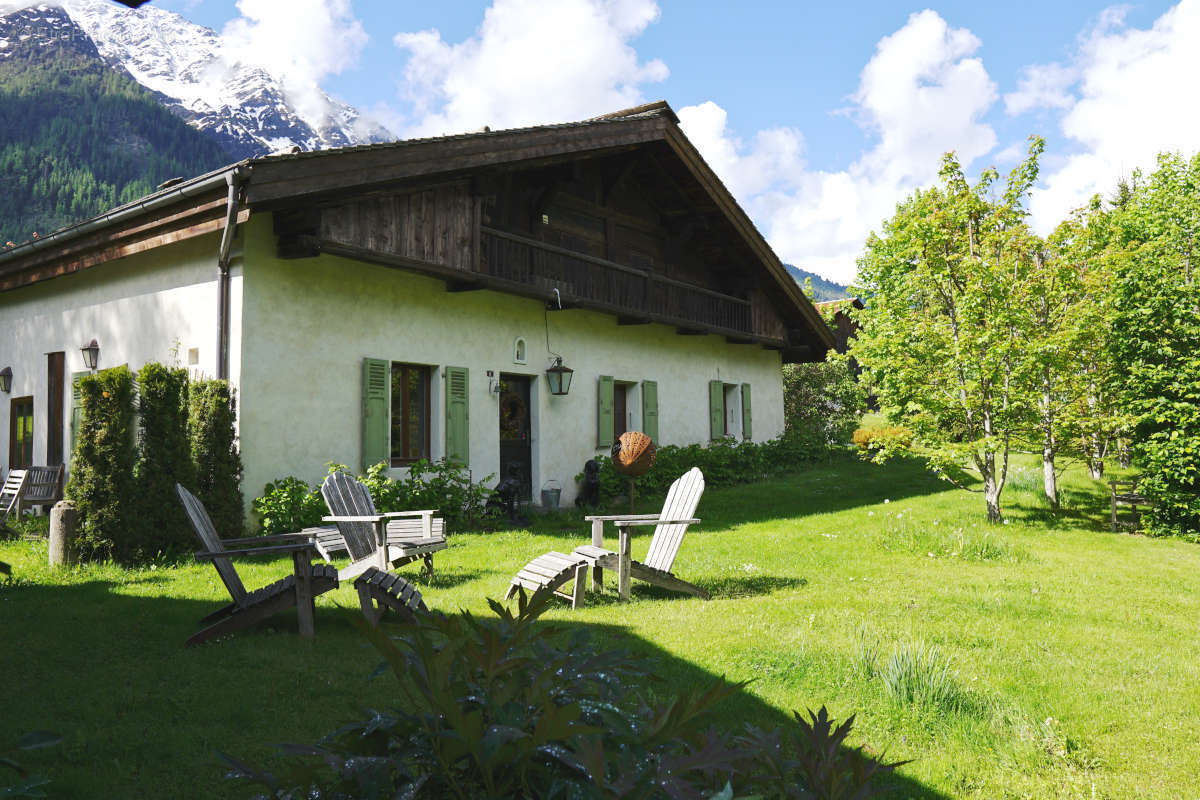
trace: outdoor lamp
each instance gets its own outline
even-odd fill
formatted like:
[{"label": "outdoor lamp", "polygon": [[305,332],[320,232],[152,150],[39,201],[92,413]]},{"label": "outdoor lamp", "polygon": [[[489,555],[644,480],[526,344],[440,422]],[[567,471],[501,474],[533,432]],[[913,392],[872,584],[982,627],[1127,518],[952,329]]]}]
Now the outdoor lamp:
[{"label": "outdoor lamp", "polygon": [[573,370],[563,365],[561,357],[556,357],[554,365],[548,368],[546,372],[551,394],[560,396],[568,394],[573,373]]},{"label": "outdoor lamp", "polygon": [[11,392],[12,380],[12,371],[11,367],[6,367],[2,370],[0,370],[0,392],[7,393]]},{"label": "outdoor lamp", "polygon": [[85,366],[90,370],[95,370],[97,366],[99,352],[100,348],[96,339],[93,338],[89,343],[84,345],[80,348],[83,356]]}]

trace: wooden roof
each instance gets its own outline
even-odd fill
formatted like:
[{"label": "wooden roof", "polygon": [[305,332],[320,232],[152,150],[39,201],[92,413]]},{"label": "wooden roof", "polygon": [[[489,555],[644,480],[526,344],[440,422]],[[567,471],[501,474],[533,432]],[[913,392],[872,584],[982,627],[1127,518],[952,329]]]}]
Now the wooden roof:
[{"label": "wooden roof", "polygon": [[679,128],[677,116],[666,102],[660,101],[578,122],[428,138],[257,158],[183,182],[92,219],[0,253],[0,292],[86,268],[138,251],[218,230],[223,222],[225,188],[220,179],[235,172],[243,182],[241,222],[249,213],[330,201],[413,181],[468,175],[491,168],[550,165],[647,147],[671,152],[669,171],[694,205],[724,219],[763,268],[792,328],[816,354],[833,346],[832,335],[816,310],[743,210]]}]

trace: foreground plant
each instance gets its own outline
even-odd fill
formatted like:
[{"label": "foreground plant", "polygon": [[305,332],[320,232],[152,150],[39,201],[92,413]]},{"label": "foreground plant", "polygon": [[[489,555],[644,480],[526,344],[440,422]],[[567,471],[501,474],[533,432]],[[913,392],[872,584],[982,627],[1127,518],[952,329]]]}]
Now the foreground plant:
[{"label": "foreground plant", "polygon": [[401,705],[387,712],[371,711],[365,718],[329,734],[316,746],[286,745],[287,767],[275,774],[228,757],[233,776],[268,790],[266,796],[277,798],[347,798],[442,797],[699,798],[762,795],[801,798],[861,798],[873,795],[872,780],[895,768],[844,744],[854,717],[836,726],[823,707],[807,719],[797,714],[795,729],[767,731],[751,728],[737,736],[711,728],[711,707],[746,686],[719,679],[706,688],[655,699],[646,692],[651,666],[625,651],[598,647],[584,628],[569,632],[537,621],[553,597],[546,591],[527,598],[521,594],[516,615],[495,601],[488,601],[497,618],[482,620],[467,612],[456,615],[431,614],[397,629],[396,641],[375,629],[363,629],[398,679]]}]

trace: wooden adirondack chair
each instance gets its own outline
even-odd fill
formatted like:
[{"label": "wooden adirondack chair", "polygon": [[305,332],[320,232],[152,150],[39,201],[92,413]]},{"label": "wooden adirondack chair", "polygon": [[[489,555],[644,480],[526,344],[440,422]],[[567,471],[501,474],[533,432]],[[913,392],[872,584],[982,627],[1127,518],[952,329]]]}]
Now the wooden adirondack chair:
[{"label": "wooden adirondack chair", "polygon": [[25,493],[21,501],[23,505],[31,506],[42,505],[40,506],[52,505],[63,498],[63,488],[64,464],[54,466],[33,466],[28,469],[28,482]]},{"label": "wooden adirondack chair", "polygon": [[0,528],[4,527],[10,515],[19,516],[22,499],[28,483],[28,472],[23,469],[11,469],[0,490]]},{"label": "wooden adirondack chair", "polygon": [[[589,516],[585,518],[592,523],[592,544],[576,548],[572,554],[550,553],[529,562],[511,582],[507,597],[511,597],[520,585],[532,590],[548,585],[560,594],[566,594],[559,589],[573,576],[576,580],[574,596],[580,596],[587,566],[593,570],[593,589],[601,589],[603,569],[616,569],[618,574],[619,595],[624,601],[629,598],[631,577],[670,589],[709,599],[708,593],[695,585],[678,578],[670,571],[688,526],[700,522],[693,516],[705,486],[703,476],[699,468],[693,468],[674,482],[668,492],[662,511],[656,515]],[[656,525],[645,563],[632,561],[630,526]],[[603,527],[605,522],[612,522],[618,528],[619,544],[616,552],[603,548]],[[580,602],[573,598],[573,606]]]},{"label": "wooden adirondack chair", "polygon": [[433,553],[447,548],[443,520],[432,510],[378,513],[366,486],[349,474],[336,472],[327,477],[321,487],[321,493],[331,513],[322,521],[336,524],[336,529],[310,529],[327,561],[330,553],[347,550],[352,562],[338,572],[342,580],[361,574],[371,566],[385,571],[421,558],[429,575],[433,574]]},{"label": "wooden adirondack chair", "polygon": [[[202,503],[178,483],[176,488],[193,528],[205,549],[195,554],[196,560],[208,560],[212,562],[232,598],[232,602],[202,619],[200,623],[208,625],[186,641],[188,646],[250,626],[292,606],[297,606],[299,631],[302,636],[313,636],[314,597],[337,587],[339,583],[336,571],[331,565],[311,565],[310,556],[315,549],[312,540],[301,534],[296,534],[223,540],[218,536]],[[294,564],[294,574],[248,594],[231,560],[231,556],[269,554],[291,553]],[[230,550],[229,545],[239,545],[238,549]],[[264,545],[265,542],[286,542]]]}]

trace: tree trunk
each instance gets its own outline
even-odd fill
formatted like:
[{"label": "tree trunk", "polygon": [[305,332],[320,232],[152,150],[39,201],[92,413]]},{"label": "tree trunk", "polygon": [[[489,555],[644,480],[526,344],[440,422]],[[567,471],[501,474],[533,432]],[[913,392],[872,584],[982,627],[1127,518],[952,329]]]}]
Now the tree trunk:
[{"label": "tree trunk", "polygon": [[1000,508],[1000,489],[993,470],[984,476],[984,491],[987,508],[988,519],[989,523],[998,524],[1002,523],[1003,519]]},{"label": "tree trunk", "polygon": [[1044,492],[1050,504],[1051,508],[1057,510],[1059,506],[1056,477],[1054,448],[1051,437],[1049,435],[1043,447],[1043,472]]},{"label": "tree trunk", "polygon": [[978,463],[981,468],[981,474],[984,484],[984,491],[989,523],[1000,524],[1003,519],[1000,509],[1000,497],[1002,486],[999,482],[996,467],[995,453],[989,451],[984,453],[982,458]]}]

